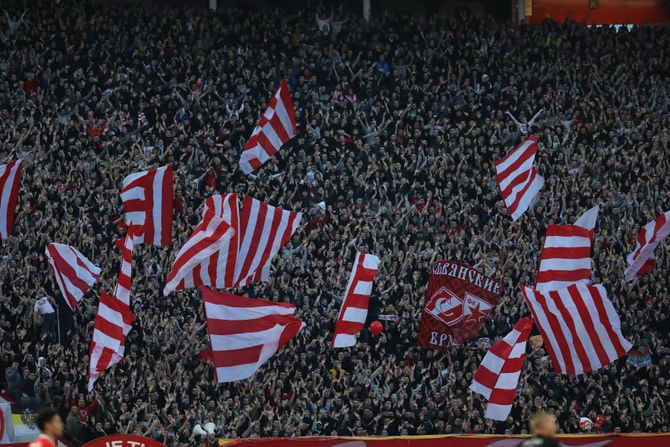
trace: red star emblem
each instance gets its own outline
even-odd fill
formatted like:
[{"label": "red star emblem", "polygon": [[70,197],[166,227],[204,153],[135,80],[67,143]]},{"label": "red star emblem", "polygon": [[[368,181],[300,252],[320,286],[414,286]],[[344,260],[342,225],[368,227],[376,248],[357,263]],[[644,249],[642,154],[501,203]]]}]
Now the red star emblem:
[{"label": "red star emblem", "polygon": [[471,314],[466,317],[467,321],[473,321],[478,323],[482,320],[486,320],[488,313],[486,312],[482,312],[480,309],[480,303],[478,303],[474,306],[469,307],[470,313]]}]

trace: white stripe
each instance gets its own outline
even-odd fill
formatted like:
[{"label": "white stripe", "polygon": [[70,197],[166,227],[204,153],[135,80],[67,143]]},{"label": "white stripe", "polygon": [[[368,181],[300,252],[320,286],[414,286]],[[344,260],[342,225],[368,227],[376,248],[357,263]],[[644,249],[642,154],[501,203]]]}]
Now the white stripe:
[{"label": "white stripe", "polygon": [[576,248],[589,247],[591,246],[591,242],[590,238],[586,237],[578,236],[546,236],[545,239],[544,248]]},{"label": "white stripe", "polygon": [[363,258],[363,260],[362,264],[364,268],[372,270],[377,270],[380,263],[380,259],[375,255],[367,253],[365,254],[361,254]]},{"label": "white stripe", "polygon": [[144,212],[128,212],[126,213],[125,214],[125,223],[128,225],[132,224],[139,225],[144,225],[146,216]]},{"label": "white stripe", "polygon": [[262,133],[267,139],[275,150],[277,150],[281,147],[282,143],[281,139],[272,126],[272,119],[266,123],[263,127]]},{"label": "white stripe", "polygon": [[293,315],[295,312],[295,307],[275,306],[243,307],[237,307],[227,306],[223,304],[217,304],[205,301],[205,310],[208,319],[243,321],[256,319],[271,315]]},{"label": "white stripe", "polygon": [[123,328],[123,315],[116,310],[109,307],[101,301],[99,304],[97,314],[104,319],[110,323]]},{"label": "white stripe", "polygon": [[499,374],[503,367],[506,360],[499,357],[491,351],[488,351],[481,363],[485,368],[489,370],[495,374]]},{"label": "white stripe", "polygon": [[522,342],[524,343],[515,343],[509,356],[510,359],[517,358],[519,358],[525,355],[526,347],[526,342]]},{"label": "white stripe", "polygon": [[161,245],[161,240],[163,224],[162,219],[163,195],[163,182],[166,181],[165,174],[168,167],[161,167],[156,169],[156,175],[155,173],[153,184],[148,186],[153,189],[153,199],[152,220],[149,224],[153,224],[154,230],[154,241],[146,241],[155,245]]},{"label": "white stripe", "polygon": [[512,390],[516,390],[518,384],[518,380],[520,375],[520,371],[516,371],[509,373],[502,373],[499,375],[495,385],[496,389]]},{"label": "white stripe", "polygon": [[550,291],[557,290],[563,288],[569,287],[570,285],[582,283],[585,284],[589,284],[591,279],[584,279],[577,281],[558,281],[538,282],[536,286],[537,290],[543,293]]},{"label": "white stripe", "polygon": [[575,225],[586,229],[590,231],[594,229],[596,224],[599,210],[599,206],[594,206],[594,207],[585,212],[582,216],[579,217],[575,223]]},{"label": "white stripe", "polygon": [[591,269],[591,258],[577,258],[573,259],[567,258],[546,258],[541,260],[540,264],[539,271],[550,271],[555,270],[568,271],[572,271],[586,269]]},{"label": "white stripe", "polygon": [[147,175],[148,171],[144,170],[146,171],[143,171],[132,173],[125,177],[122,183],[122,189],[126,189],[128,185],[132,183],[134,181],[139,178]]},{"label": "white stripe", "polygon": [[349,334],[340,333],[335,335],[333,346],[334,348],[338,348],[354,346],[356,343],[356,336]]},{"label": "white stripe", "polygon": [[342,318],[342,321],[362,323],[365,323],[368,313],[368,309],[364,309],[350,306],[345,309],[344,314]]},{"label": "white stripe", "polygon": [[600,293],[605,310],[609,321],[605,322],[601,321],[593,298],[588,287],[583,285],[577,285],[577,289],[585,304],[601,343],[606,352],[608,359],[612,361],[618,358],[617,354],[604,324],[611,326],[623,348],[627,352],[633,345],[622,336],[620,329],[620,320],[607,295],[606,291],[602,285],[599,284],[595,286]]},{"label": "white stripe", "polygon": [[632,347],[632,343],[625,339],[621,331],[621,324],[620,319],[614,307],[608,297],[606,290],[602,284],[599,284],[595,286],[600,293],[610,326],[611,326],[618,338],[620,343],[625,351],[628,352]]},{"label": "white stripe", "polygon": [[500,405],[489,402],[486,409],[485,414],[485,418],[494,420],[505,421],[509,415],[510,411],[511,411],[512,405]]},{"label": "white stripe", "polygon": [[119,340],[115,338],[110,336],[97,328],[94,328],[93,332],[93,336],[92,338],[95,343],[103,347],[105,347],[115,351],[120,348],[121,344]]},{"label": "white stripe", "polygon": [[472,391],[485,397],[486,400],[490,399],[490,394],[491,396],[492,389],[491,389],[476,381],[473,381],[469,387]]},{"label": "white stripe", "polygon": [[372,289],[372,282],[368,281],[357,281],[353,292],[354,295],[361,295],[370,296]]}]

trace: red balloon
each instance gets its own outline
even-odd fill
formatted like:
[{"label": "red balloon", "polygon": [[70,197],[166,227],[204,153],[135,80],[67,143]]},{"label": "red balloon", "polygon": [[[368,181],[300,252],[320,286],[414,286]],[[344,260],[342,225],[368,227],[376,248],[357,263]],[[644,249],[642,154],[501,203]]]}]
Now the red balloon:
[{"label": "red balloon", "polygon": [[370,325],[369,327],[370,331],[373,335],[377,335],[381,334],[383,330],[383,326],[381,322],[379,321],[373,321]]}]

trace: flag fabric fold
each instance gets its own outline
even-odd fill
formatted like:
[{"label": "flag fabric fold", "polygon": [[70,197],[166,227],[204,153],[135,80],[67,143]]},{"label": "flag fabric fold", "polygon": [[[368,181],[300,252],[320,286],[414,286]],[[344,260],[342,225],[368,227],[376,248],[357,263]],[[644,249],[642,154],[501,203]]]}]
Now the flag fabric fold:
[{"label": "flag fabric fold", "polygon": [[304,326],[303,322],[294,316],[295,307],[287,303],[277,303],[269,301],[237,296],[202,288],[208,330],[211,346],[211,358],[215,366],[218,383],[230,382],[249,378],[281,348],[297,335]]},{"label": "flag fabric fold", "polygon": [[502,197],[511,217],[515,221],[529,208],[533,200],[544,184],[544,179],[538,173],[534,164],[535,156],[538,150],[538,145],[535,137],[531,136],[500,160],[495,161],[496,176]]},{"label": "flag fabric fold", "polygon": [[636,246],[632,253],[628,255],[627,260],[628,266],[625,271],[624,276],[625,280],[631,282],[635,276],[640,276],[649,273],[655,268],[656,260],[654,253],[656,248],[670,233],[670,211],[667,211],[660,215],[653,221],[644,226],[640,232],[636,240]]},{"label": "flag fabric fold", "polygon": [[59,243],[49,243],[44,251],[54,275],[57,283],[65,301],[72,310],[74,310],[85,294],[88,292],[100,275],[101,269],[95,265],[76,249],[71,246]]},{"label": "flag fabric fold", "polygon": [[0,239],[7,240],[12,229],[17,207],[21,175],[22,171],[22,161],[18,160],[4,165],[0,165]]},{"label": "flag fabric fold", "polygon": [[256,170],[271,158],[283,145],[297,134],[295,112],[287,82],[282,78],[278,89],[269,102],[268,106],[243,149],[239,163],[242,171],[247,175]]},{"label": "flag fabric fold", "polygon": [[520,375],[525,357],[526,344],[531,332],[533,324],[531,319],[523,318],[514,325],[513,330],[502,339],[491,346],[474,375],[470,389],[486,398],[488,402],[485,414],[486,418],[502,421],[506,420],[512,408]]},{"label": "flag fabric fold", "polygon": [[237,194],[213,195],[206,200],[203,219],[185,245],[180,249],[163,291],[164,296],[175,290],[204,286],[219,288],[238,288],[259,281],[267,282],[273,257],[288,241],[299,225],[303,214],[299,212],[284,210],[249,197],[245,197],[242,210],[238,209]]},{"label": "flag fabric fold", "polygon": [[353,267],[351,272],[336,324],[331,344],[332,348],[350,347],[356,344],[356,336],[363,328],[367,317],[370,297],[374,279],[379,269],[380,259],[375,255],[357,252]]},{"label": "flag fabric fold", "polygon": [[541,334],[555,370],[566,375],[579,375],[597,370],[623,356],[629,351],[632,345],[622,334],[620,319],[607,295],[606,289],[601,284],[589,286],[580,282],[561,289],[547,292],[542,292],[525,287],[520,287]]},{"label": "flag fabric fold", "polygon": [[541,254],[536,283],[536,289],[542,292],[563,288],[576,283],[589,283],[591,274],[591,250],[594,230],[598,214],[597,206],[584,213],[573,225],[549,225],[546,230],[545,239]]},{"label": "flag fabric fold", "polygon": [[140,236],[135,243],[146,243],[158,246],[169,246],[172,240],[173,188],[173,174],[171,165],[168,165],[131,174],[124,178],[122,186],[121,197],[124,209],[124,222],[129,228],[134,227],[139,228]]}]

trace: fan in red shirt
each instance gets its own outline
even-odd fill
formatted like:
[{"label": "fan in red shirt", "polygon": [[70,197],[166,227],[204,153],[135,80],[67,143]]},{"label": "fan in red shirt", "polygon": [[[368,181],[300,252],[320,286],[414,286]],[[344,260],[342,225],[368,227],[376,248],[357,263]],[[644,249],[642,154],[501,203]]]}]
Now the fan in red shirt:
[{"label": "fan in red shirt", "polygon": [[37,416],[36,423],[42,434],[34,441],[30,443],[29,447],[57,447],[57,440],[62,436],[64,428],[63,422],[59,414],[55,410],[50,409],[40,412]]}]

